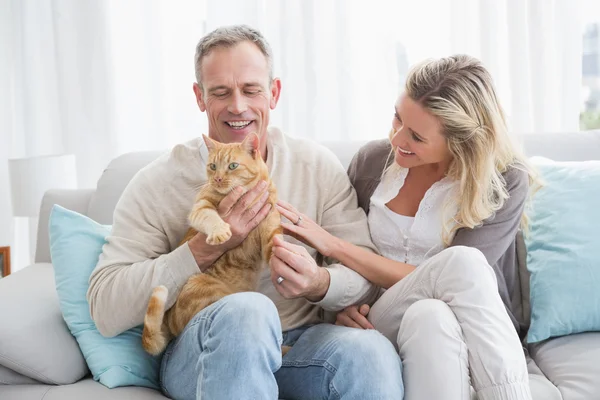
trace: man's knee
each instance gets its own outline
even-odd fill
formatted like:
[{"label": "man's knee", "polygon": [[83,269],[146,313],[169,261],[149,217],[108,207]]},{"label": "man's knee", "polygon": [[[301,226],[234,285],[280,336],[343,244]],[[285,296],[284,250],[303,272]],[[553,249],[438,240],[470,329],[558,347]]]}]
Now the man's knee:
[{"label": "man's knee", "polygon": [[[368,330],[352,329],[339,339],[337,351],[339,358],[337,362],[337,373],[349,379],[359,379],[364,382],[368,382],[370,393],[376,398],[402,398],[404,390],[402,379],[402,366],[400,358],[391,342],[376,330]],[[361,392],[360,388],[355,389]]]},{"label": "man's knee", "polygon": [[276,307],[272,301],[264,295],[256,292],[243,292],[226,296],[213,305],[214,309],[209,313],[212,315],[198,315],[202,318],[210,318],[212,328],[217,329],[224,332],[218,334],[225,336],[229,333],[236,336],[250,340],[254,340],[259,336],[273,334],[281,335],[281,325]]},{"label": "man's knee", "polygon": [[362,370],[367,369],[376,374],[383,374],[398,378],[401,373],[401,365],[399,357],[392,343],[380,333],[375,330],[367,330],[353,329],[339,338],[336,351],[340,357],[340,361],[346,363],[351,364]]},{"label": "man's knee", "polygon": [[226,296],[219,301],[223,303],[220,311],[227,314],[242,320],[252,320],[255,318],[260,318],[277,316],[278,314],[276,307],[272,300],[260,293],[256,292],[241,292]]}]

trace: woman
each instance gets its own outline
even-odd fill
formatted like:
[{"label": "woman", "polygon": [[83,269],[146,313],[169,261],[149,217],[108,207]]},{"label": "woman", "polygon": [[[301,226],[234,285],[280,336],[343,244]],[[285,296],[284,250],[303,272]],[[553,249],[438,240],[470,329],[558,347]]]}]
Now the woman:
[{"label": "woman", "polygon": [[338,315],[337,323],[360,328],[376,328],[396,345],[403,362],[406,399],[470,399],[470,384],[481,399],[531,399],[525,357],[518,336],[520,327],[510,308],[510,298],[517,274],[515,242],[519,226],[525,222],[523,211],[533,177],[523,156],[516,151],[509,140],[504,115],[497,99],[490,75],[477,59],[460,55],[426,62],[413,69],[407,79],[405,90],[396,103],[390,140],[370,142],[360,150],[349,167],[350,178],[357,191],[359,204],[367,211],[372,239],[382,256],[376,255],[334,237],[286,203],[280,203],[279,210],[289,221],[302,221],[298,225],[283,223],[287,232],[317,249],[323,255],[337,260],[386,290],[369,310],[368,305],[349,307]]}]

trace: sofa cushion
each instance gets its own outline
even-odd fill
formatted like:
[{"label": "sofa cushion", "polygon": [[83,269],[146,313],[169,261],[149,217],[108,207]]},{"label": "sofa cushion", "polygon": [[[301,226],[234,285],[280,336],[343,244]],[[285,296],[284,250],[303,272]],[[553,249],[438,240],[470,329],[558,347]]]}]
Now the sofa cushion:
[{"label": "sofa cushion", "polygon": [[0,280],[0,364],[20,374],[44,383],[53,384],[67,384],[76,382],[88,373],[87,367],[76,341],[69,331],[62,317],[55,288],[52,264],[36,264],[25,268]]},{"label": "sofa cushion", "polygon": [[158,391],[149,388],[133,387],[126,387],[109,389],[90,378],[86,378],[74,384],[61,386],[37,385],[22,385],[0,386],[0,399],[5,400],[114,400],[169,400],[164,396]]},{"label": "sofa cushion", "polygon": [[544,342],[529,345],[530,354],[546,377],[557,386],[562,395],[564,400],[595,399],[600,399],[600,351],[600,332],[589,332],[551,339]]},{"label": "sofa cushion", "polygon": [[41,383],[29,377],[20,374],[4,366],[0,365],[0,385],[9,385],[36,384]]},{"label": "sofa cushion", "polygon": [[563,400],[560,392],[548,379],[539,368],[535,362],[531,357],[527,356],[526,359],[529,376],[529,382],[532,396],[532,400]]},{"label": "sofa cushion", "polygon": [[93,189],[51,189],[46,192],[42,199],[38,220],[38,226],[35,257],[35,263],[51,263],[49,244],[48,227],[49,216],[52,208],[56,203],[66,208],[83,214],[87,214],[91,197],[95,190]]},{"label": "sofa cushion", "polygon": [[596,206],[600,195],[600,161],[556,162],[535,156],[531,162],[540,171],[544,186],[534,195],[530,215],[531,220],[530,231],[526,236],[527,254],[527,267],[530,273],[531,322],[527,339],[529,343],[539,342],[548,338],[582,332],[600,330],[600,261],[600,249],[597,230],[600,225],[600,208]]},{"label": "sofa cushion", "polygon": [[5,400],[44,400],[44,396],[54,386],[39,384],[33,385],[0,385],[0,399]]},{"label": "sofa cushion", "polygon": [[137,327],[112,338],[102,337],[90,315],[86,295],[89,285],[89,278],[97,262],[106,238],[110,232],[109,228],[99,224],[85,216],[57,205],[53,208],[50,218],[50,245],[55,274],[56,288],[64,318],[72,334],[76,338],[94,378],[109,388],[129,385],[158,388],[160,358],[151,356],[143,350],[141,343],[141,327]]}]

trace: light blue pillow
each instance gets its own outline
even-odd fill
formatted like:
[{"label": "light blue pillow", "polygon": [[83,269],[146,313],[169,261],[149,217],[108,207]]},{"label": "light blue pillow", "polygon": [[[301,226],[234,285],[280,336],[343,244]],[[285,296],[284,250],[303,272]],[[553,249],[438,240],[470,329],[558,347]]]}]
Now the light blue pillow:
[{"label": "light blue pillow", "polygon": [[527,248],[527,267],[530,273],[531,324],[527,339],[530,344],[553,337],[588,331],[600,331],[600,161],[570,162],[556,162],[540,157],[535,157],[530,160],[541,174],[545,186],[534,195],[532,203],[530,231],[525,240]]},{"label": "light blue pillow", "polygon": [[160,361],[158,357],[153,357],[144,351],[141,345],[141,337],[142,327],[137,327],[112,338],[105,338],[99,333],[90,315],[86,294],[89,285],[88,281],[102,251],[106,236],[110,233],[110,227],[101,225],[87,217],[59,206],[55,205],[51,212],[49,224],[50,248],[60,306],[64,318],[72,334],[76,339],[95,380],[110,388],[122,386],[140,386],[158,389]]}]

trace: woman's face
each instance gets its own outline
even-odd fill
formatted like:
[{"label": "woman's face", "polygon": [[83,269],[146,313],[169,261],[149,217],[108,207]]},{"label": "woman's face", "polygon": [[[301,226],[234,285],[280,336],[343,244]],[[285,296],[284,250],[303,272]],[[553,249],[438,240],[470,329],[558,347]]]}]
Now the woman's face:
[{"label": "woman's face", "polygon": [[403,93],[396,102],[393,123],[393,132],[391,141],[395,152],[395,161],[400,167],[409,168],[431,164],[432,167],[442,167],[445,172],[450,163],[452,156],[448,148],[446,137],[442,134],[442,127],[437,117],[429,113],[425,108]]}]

